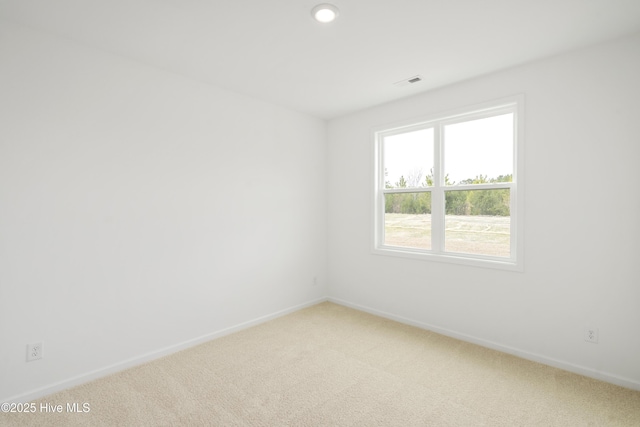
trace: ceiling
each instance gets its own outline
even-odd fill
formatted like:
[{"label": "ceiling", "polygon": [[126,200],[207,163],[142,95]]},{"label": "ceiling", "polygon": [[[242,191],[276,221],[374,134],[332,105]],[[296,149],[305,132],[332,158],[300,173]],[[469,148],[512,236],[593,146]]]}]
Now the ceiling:
[{"label": "ceiling", "polygon": [[[338,20],[330,24],[316,23],[309,14],[313,6],[325,0],[0,0],[0,18],[74,40],[90,46],[325,119],[331,118],[508,67],[640,31],[640,0],[332,0],[341,11]],[[423,82],[400,87],[393,83],[417,75],[424,76]]]}]

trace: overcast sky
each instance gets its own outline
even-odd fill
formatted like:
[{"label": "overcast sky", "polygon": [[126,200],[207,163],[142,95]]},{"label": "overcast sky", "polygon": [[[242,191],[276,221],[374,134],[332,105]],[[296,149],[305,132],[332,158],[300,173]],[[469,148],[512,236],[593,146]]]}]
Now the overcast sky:
[{"label": "overcast sky", "polygon": [[[445,174],[449,174],[449,180],[457,183],[468,178],[473,178],[481,174],[492,178],[513,173],[513,113],[444,126],[444,160]],[[420,184],[424,183],[425,177],[433,167],[434,151],[434,133],[432,128],[386,137],[384,141],[384,166],[387,172],[385,180],[394,185],[402,175],[407,179],[418,171],[423,171]]]}]

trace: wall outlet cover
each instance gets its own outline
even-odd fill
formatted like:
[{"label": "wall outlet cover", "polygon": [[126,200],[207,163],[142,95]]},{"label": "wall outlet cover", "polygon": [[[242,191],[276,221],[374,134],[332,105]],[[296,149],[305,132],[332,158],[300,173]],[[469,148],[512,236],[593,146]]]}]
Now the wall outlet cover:
[{"label": "wall outlet cover", "polygon": [[592,343],[598,343],[598,329],[596,328],[591,327],[587,327],[585,328],[584,337],[585,341]]},{"label": "wall outlet cover", "polygon": [[32,361],[42,359],[43,349],[43,343],[41,342],[36,342],[38,343],[28,344],[27,347],[27,355],[26,360],[28,361]]}]

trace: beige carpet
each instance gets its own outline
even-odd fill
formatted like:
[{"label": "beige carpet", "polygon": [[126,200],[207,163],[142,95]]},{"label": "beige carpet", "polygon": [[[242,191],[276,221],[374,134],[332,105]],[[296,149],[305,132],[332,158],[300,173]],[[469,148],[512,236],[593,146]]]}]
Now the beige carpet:
[{"label": "beige carpet", "polygon": [[36,401],[38,408],[43,401],[52,404],[89,403],[90,413],[0,415],[0,425],[48,426],[52,425],[161,426],[199,425],[216,426],[589,426],[640,426],[640,392],[597,381],[330,303],[324,303],[123,372]]}]

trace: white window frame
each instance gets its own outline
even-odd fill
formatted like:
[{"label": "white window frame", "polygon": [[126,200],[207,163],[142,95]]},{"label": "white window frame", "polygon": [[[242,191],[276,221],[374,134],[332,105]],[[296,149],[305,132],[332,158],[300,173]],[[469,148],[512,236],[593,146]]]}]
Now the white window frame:
[{"label": "white window frame", "polygon": [[[401,257],[515,271],[524,271],[524,139],[524,95],[518,95],[478,105],[380,127],[373,130],[373,194],[372,201],[373,221],[372,252],[375,254]],[[509,182],[463,185],[444,186],[443,155],[443,148],[444,141],[442,129],[446,125],[499,115],[514,112],[513,181]],[[504,257],[448,252],[444,252],[444,232],[445,228],[444,201],[445,191],[461,190],[506,189],[510,189],[510,257]],[[383,141],[384,137],[434,127],[434,186],[402,189],[385,189],[383,155]],[[385,193],[399,193],[431,192],[432,208],[432,250],[384,245],[385,222]]]}]

